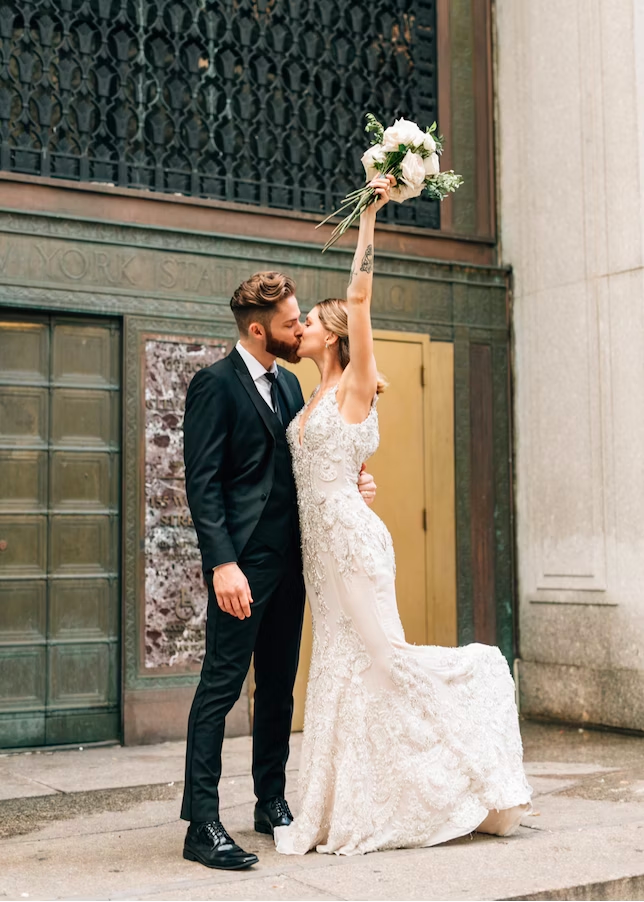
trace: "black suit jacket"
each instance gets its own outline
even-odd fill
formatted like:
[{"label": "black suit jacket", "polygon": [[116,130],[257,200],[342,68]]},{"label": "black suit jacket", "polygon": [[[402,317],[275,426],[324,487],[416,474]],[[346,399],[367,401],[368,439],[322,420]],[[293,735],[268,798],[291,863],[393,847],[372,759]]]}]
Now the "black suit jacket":
[{"label": "black suit jacket", "polygon": [[[274,453],[277,431],[285,429],[259,393],[241,356],[235,348],[228,356],[197,373],[192,380],[187,393],[184,423],[184,452],[187,496],[201,551],[204,573],[224,563],[237,561],[259,520],[273,485]],[[280,366],[276,385],[291,420],[303,406],[304,402],[298,378]]]}]

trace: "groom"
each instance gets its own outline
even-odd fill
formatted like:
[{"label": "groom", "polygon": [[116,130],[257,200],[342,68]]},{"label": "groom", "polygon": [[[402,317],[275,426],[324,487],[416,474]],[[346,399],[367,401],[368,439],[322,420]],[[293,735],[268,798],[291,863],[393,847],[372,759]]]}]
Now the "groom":
[{"label": "groom", "polygon": [[[225,718],[239,696],[254,653],[255,681],[252,776],[257,800],[253,819],[257,832],[272,834],[275,827],[286,825],[293,819],[284,796],[293,702],[292,693],[297,670],[304,605],[304,594],[296,493],[285,429],[305,403],[297,377],[276,364],[276,356],[294,363],[303,330],[293,280],[278,272],[259,272],[238,286],[230,303],[241,337],[234,350],[225,358],[195,374],[187,394],[184,425],[184,445],[187,498],[198,537],[208,595],[205,659],[189,719],[182,818],[189,821],[183,857],[219,869],[244,869],[258,862],[257,856],[241,849],[228,835],[219,818],[219,784]],[[366,502],[372,502],[376,487],[368,473],[360,476],[360,489]]]}]

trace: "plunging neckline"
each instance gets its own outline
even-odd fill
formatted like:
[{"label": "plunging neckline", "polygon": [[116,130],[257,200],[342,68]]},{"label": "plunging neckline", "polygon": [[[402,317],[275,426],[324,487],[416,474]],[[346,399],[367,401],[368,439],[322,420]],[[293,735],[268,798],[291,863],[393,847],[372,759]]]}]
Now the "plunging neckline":
[{"label": "plunging neckline", "polygon": [[[319,385],[315,388],[311,396],[298,415],[299,419],[296,423],[297,427],[297,449],[302,451],[308,422],[327,396],[336,394],[339,387],[339,382],[322,394],[319,400],[311,410],[309,410],[314,399],[318,396],[320,387]],[[337,411],[339,418],[344,426],[350,428],[355,428],[363,426],[370,418],[375,410],[378,396],[376,392],[369,411],[365,418],[357,423],[351,423],[347,422],[338,407]]]},{"label": "plunging neckline", "polygon": [[320,391],[320,384],[315,388],[309,400],[302,410],[301,420],[298,424],[298,446],[301,451],[305,436],[307,423],[322,402],[326,396],[336,391],[339,386],[339,382],[322,393],[317,403],[310,409],[313,401],[318,395]]}]

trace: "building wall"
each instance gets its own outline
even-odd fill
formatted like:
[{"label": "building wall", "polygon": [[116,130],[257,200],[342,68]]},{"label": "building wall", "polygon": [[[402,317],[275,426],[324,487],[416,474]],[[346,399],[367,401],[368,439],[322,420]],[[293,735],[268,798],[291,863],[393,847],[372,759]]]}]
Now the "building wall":
[{"label": "building wall", "polygon": [[[169,665],[163,641],[158,658],[148,650],[150,609],[159,608],[168,587],[154,586],[153,600],[146,588],[146,524],[159,492],[146,477],[146,458],[156,435],[146,432],[147,389],[153,389],[145,373],[165,378],[165,358],[148,362],[156,342],[228,346],[237,336],[229,307],[230,294],[243,278],[267,266],[285,269],[297,279],[299,305],[306,310],[320,298],[342,294],[353,250],[343,247],[321,256],[319,245],[301,240],[305,226],[313,233],[313,222],[273,217],[268,237],[261,232],[268,217],[193,201],[161,198],[89,187],[81,191],[71,185],[22,183],[10,178],[4,179],[6,209],[0,212],[0,310],[106,315],[120,319],[123,337],[123,482],[121,578],[123,597],[121,638],[123,651],[122,686],[123,736],[128,744],[182,737],[199,667]],[[379,237],[378,272],[374,294],[374,326],[381,330],[428,333],[432,341],[452,343],[454,350],[454,380],[457,609],[459,641],[497,641],[509,659],[514,656],[508,415],[507,272],[492,265],[431,259],[421,236],[385,230]],[[232,731],[247,732],[249,727],[249,698],[244,694],[228,723]],[[170,594],[166,608],[199,606],[188,590],[185,597]],[[151,568],[158,574],[166,564],[163,549]],[[419,242],[415,256],[402,252],[409,241]],[[171,514],[187,519],[185,505]],[[296,228],[300,241],[291,240],[289,228]],[[171,364],[181,366],[180,349]],[[167,433],[171,444],[181,437]]]},{"label": "building wall", "polygon": [[501,260],[513,267],[516,458],[516,495],[521,706],[524,714],[644,730],[644,340],[644,9],[638,0],[569,2],[499,0],[496,5],[498,80],[498,153]]},{"label": "building wall", "polygon": [[[176,576],[165,582],[169,558],[161,535],[156,562],[147,557],[149,524],[189,532],[189,514],[176,489],[154,485],[158,471],[147,453],[159,438],[179,455],[181,381],[196,363],[229,347],[236,336],[228,302],[235,285],[258,269],[279,267],[295,275],[301,308],[344,291],[355,237],[349,233],[327,254],[319,252],[332,227],[314,231],[319,213],[246,204],[229,199],[174,195],[161,167],[157,191],[136,189],[126,177],[117,184],[87,182],[94,176],[50,165],[50,154],[31,147],[32,166],[10,166],[16,135],[2,136],[0,224],[0,313],[21,317],[31,314],[111,317],[122,335],[122,495],[119,581],[122,589],[120,700],[124,741],[131,744],[185,736],[187,714],[198,676],[197,657],[189,664],[189,651],[200,638],[193,616],[198,595],[203,600],[196,561],[188,584],[179,585]],[[438,52],[423,58],[418,69],[437,78],[437,99],[424,95],[403,112],[421,119],[427,102],[437,100],[438,122],[447,146],[442,166],[463,173],[465,185],[441,206],[440,229],[410,224],[411,205],[379,225],[374,324],[379,330],[422,333],[453,350],[454,488],[456,526],[443,526],[456,545],[458,642],[480,641],[498,644],[510,662],[515,654],[508,342],[508,270],[497,265],[493,152],[490,0],[435,0],[423,0],[414,11],[415,22]],[[234,732],[248,732],[251,704],[245,692],[227,723]],[[161,435],[147,413],[160,400],[174,426]],[[164,661],[172,649],[165,635],[181,639],[183,660]],[[168,410],[165,392],[176,372],[182,375],[172,386],[176,409]],[[53,134],[43,121],[43,134],[58,146],[62,129]],[[0,635],[0,655],[5,644],[13,656],[15,642]],[[74,735],[66,741],[116,738]],[[160,618],[175,616],[168,632]]]}]

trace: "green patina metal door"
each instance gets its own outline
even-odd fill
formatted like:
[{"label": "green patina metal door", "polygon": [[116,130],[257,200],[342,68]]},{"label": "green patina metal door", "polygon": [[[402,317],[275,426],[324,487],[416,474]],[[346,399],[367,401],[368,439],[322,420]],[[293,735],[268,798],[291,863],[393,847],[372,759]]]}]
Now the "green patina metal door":
[{"label": "green patina metal door", "polygon": [[119,638],[120,375],[121,369],[120,327],[118,322],[100,319],[0,313],[0,748],[117,739],[120,731],[119,690],[120,667]]}]

